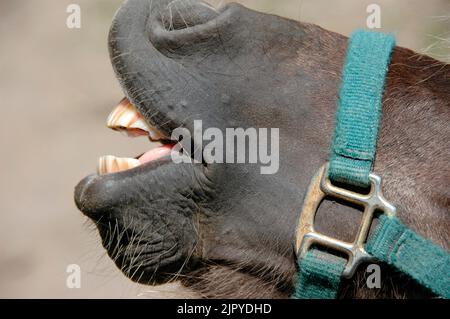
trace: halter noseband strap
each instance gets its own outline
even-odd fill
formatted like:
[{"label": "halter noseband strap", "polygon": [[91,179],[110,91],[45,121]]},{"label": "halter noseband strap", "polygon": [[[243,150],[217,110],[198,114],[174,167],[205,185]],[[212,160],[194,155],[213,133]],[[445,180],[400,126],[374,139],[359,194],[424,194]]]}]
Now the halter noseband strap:
[{"label": "halter noseband strap", "polygon": [[[382,112],[382,101],[386,77],[395,43],[394,36],[375,32],[359,31],[354,33],[350,40],[337,113],[336,129],[331,151],[330,163],[323,166],[312,180],[305,198],[298,225],[295,245],[298,259],[299,272],[293,298],[312,299],[325,299],[336,298],[342,278],[351,278],[361,263],[376,260],[390,264],[400,271],[412,277],[420,284],[428,288],[436,294],[445,298],[450,298],[450,254],[440,247],[418,235],[404,225],[395,216],[396,208],[383,197],[381,178],[372,173]],[[314,219],[320,203],[328,196],[364,206],[364,214],[355,241],[350,243],[321,234],[314,230]],[[372,236],[368,237],[375,211],[382,211],[377,228]],[[361,194],[347,189],[356,187],[370,188],[369,194]],[[343,185],[347,188],[336,187],[336,184]],[[336,255],[333,251],[341,253]]]}]

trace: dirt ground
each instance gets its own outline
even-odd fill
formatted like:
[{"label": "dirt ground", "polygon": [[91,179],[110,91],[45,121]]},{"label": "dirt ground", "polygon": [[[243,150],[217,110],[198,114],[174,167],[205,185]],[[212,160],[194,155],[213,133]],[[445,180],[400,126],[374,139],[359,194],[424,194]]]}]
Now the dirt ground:
[{"label": "dirt ground", "polygon": [[[106,44],[107,33],[113,15],[122,0],[39,0],[1,0],[0,5],[0,108],[2,115],[0,142],[1,151],[0,206],[0,298],[130,298],[189,297],[190,293],[174,284],[157,287],[148,287],[132,283],[117,270],[101,248],[96,232],[90,223],[77,210],[73,201],[73,188],[79,180],[95,170],[97,158],[105,154],[124,156],[140,153],[148,147],[145,139],[128,139],[105,128],[106,117],[122,96],[121,92],[110,65]],[[324,27],[347,35],[356,28],[365,26],[366,6],[373,1],[381,5],[383,30],[396,31],[400,44],[422,52],[429,52],[442,59],[450,53],[450,17],[450,0],[371,1],[351,0],[328,1],[322,0],[251,0],[241,2],[252,8],[318,24]],[[82,10],[82,29],[72,31],[66,27],[66,6],[71,3],[78,3]],[[69,289],[66,285],[66,267],[70,264],[78,264],[82,269],[81,289]],[[209,1],[216,6],[224,1]]]}]

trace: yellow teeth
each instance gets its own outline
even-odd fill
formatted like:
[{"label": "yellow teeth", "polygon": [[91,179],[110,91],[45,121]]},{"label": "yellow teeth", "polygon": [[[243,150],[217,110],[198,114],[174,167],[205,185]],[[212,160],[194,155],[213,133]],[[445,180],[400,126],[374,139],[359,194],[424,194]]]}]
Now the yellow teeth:
[{"label": "yellow teeth", "polygon": [[130,158],[119,158],[114,156],[108,155],[109,156],[104,156],[99,159],[98,166],[98,174],[103,175],[111,173],[115,173],[123,171],[134,168],[141,165],[140,161],[136,159]]},{"label": "yellow teeth", "polygon": [[129,136],[134,137],[138,136],[147,135],[153,140],[159,140],[163,138],[162,134],[148,124],[133,104],[125,97],[116,108],[112,112],[109,116],[107,120],[107,126],[112,129],[118,131],[125,132]]}]

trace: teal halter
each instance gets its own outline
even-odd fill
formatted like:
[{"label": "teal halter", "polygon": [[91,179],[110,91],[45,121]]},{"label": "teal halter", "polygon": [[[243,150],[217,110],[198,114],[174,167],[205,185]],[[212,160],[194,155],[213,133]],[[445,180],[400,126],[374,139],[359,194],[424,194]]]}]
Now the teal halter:
[{"label": "teal halter", "polygon": [[[391,35],[357,30],[350,39],[340,95],[335,133],[331,151],[330,163],[321,168],[312,181],[304,200],[304,204],[297,229],[296,243],[299,271],[293,298],[310,299],[332,299],[337,297],[342,277],[351,278],[360,263],[377,260],[389,264],[441,297],[450,299],[450,254],[439,246],[423,238],[404,225],[395,216],[396,208],[385,200],[381,191],[381,178],[372,173],[382,112],[382,103],[385,81],[396,39]],[[314,230],[314,218],[320,203],[327,196],[336,197],[348,202],[359,204],[365,208],[362,222],[354,242],[349,243],[338,240],[319,233]],[[380,210],[384,212],[374,233],[368,238],[369,229],[375,212]],[[349,190],[335,186],[336,184],[357,187],[371,188],[370,194],[359,194]],[[331,252],[336,250],[341,254],[335,254]],[[340,256],[347,255],[347,259]]]}]

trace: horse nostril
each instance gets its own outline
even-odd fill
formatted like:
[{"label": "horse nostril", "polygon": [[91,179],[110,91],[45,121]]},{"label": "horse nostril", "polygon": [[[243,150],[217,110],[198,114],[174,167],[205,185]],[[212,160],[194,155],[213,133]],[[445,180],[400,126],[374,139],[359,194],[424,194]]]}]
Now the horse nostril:
[{"label": "horse nostril", "polygon": [[179,55],[183,56],[187,53],[190,53],[198,47],[197,45],[217,37],[217,28],[222,27],[230,22],[229,14],[226,14],[228,6],[217,9],[203,1],[197,0],[173,0],[167,2],[159,3],[159,7],[150,10],[150,16],[146,25],[146,35],[155,49],[164,55],[172,55],[176,50]]},{"label": "horse nostril", "polygon": [[219,11],[209,4],[203,1],[195,0],[173,0],[168,3],[165,9],[162,10],[160,17],[161,18],[160,22],[165,30],[170,31],[186,29],[198,25],[203,24],[217,17]]}]

